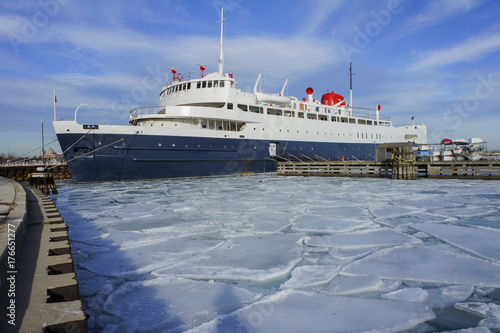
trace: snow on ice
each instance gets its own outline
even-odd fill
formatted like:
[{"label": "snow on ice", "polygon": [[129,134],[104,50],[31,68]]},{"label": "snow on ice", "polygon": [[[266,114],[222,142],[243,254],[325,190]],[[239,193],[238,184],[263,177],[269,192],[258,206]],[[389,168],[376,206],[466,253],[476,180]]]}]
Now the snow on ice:
[{"label": "snow on ice", "polygon": [[89,332],[322,332],[368,331],[373,332],[488,332],[500,327],[500,213],[500,187],[493,181],[419,180],[410,182],[381,179],[279,177],[272,175],[76,185],[64,182],[59,185],[59,194],[53,197],[69,228],[76,271],[86,312],[90,315]]}]

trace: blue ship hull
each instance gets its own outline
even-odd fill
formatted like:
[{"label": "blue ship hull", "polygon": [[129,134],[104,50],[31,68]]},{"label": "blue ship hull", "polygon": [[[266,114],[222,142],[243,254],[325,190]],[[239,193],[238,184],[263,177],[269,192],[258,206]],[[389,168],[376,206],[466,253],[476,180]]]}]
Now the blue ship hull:
[{"label": "blue ship hull", "polygon": [[82,139],[81,134],[62,133],[57,135],[65,156],[72,179],[75,183],[158,179],[184,177],[197,177],[238,174],[272,172],[276,171],[277,161],[270,156],[269,143],[275,143],[277,158],[321,158],[329,160],[340,160],[343,156],[347,159],[374,159],[376,144],[309,142],[291,141],[283,142],[277,141],[199,137],[132,135],[125,138],[121,135],[109,134],[88,134]]}]

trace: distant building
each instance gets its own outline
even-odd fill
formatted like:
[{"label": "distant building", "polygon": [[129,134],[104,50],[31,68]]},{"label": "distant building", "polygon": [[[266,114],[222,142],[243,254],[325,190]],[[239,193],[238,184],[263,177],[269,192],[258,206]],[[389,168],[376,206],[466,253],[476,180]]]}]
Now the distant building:
[{"label": "distant building", "polygon": [[47,161],[55,161],[64,162],[64,157],[62,153],[60,152],[56,152],[54,149],[50,148],[49,149],[40,151],[40,158],[41,158]]}]

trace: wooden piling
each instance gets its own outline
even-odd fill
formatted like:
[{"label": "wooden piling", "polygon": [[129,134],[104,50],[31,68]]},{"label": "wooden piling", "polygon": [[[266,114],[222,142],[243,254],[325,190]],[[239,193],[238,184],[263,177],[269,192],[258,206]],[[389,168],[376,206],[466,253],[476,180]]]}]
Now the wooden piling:
[{"label": "wooden piling", "polygon": [[41,191],[43,194],[48,195],[52,192],[52,194],[58,194],[53,174],[44,172],[40,172],[38,173],[32,173],[29,178],[29,185]]},{"label": "wooden piling", "polygon": [[413,180],[417,178],[417,175],[415,165],[415,157],[411,146],[401,146],[393,148],[392,153],[392,167],[393,171],[392,175],[392,179],[409,180]]}]

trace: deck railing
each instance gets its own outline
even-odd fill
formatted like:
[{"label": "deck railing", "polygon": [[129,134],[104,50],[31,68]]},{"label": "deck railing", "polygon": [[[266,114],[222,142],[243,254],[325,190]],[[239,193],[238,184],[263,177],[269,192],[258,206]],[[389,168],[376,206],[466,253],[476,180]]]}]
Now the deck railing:
[{"label": "deck railing", "polygon": [[149,106],[147,107],[143,107],[134,109],[130,111],[130,122],[137,120],[140,116],[158,114],[165,113],[165,107],[163,106]]}]

